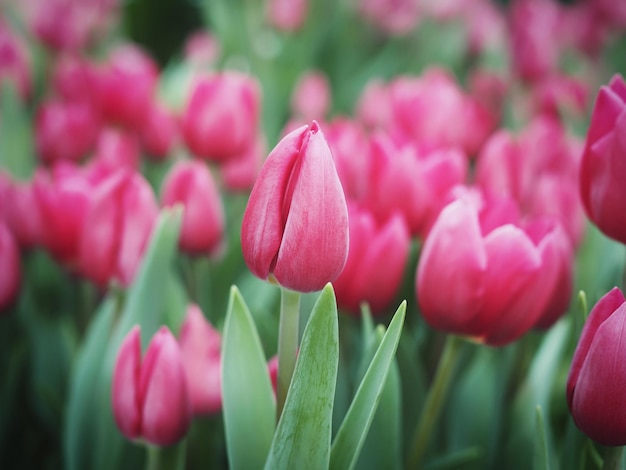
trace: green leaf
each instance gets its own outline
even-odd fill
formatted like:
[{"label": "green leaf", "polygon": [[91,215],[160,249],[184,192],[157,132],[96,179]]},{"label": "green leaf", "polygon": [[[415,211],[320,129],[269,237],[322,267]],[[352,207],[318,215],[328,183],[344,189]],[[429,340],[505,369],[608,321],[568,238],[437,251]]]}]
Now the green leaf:
[{"label": "green leaf", "polygon": [[34,171],[35,163],[33,141],[32,120],[28,114],[26,109],[13,84],[5,80],[0,85],[0,119],[2,123],[0,127],[0,169],[4,169],[15,178],[22,180],[28,179]]},{"label": "green leaf", "polygon": [[267,458],[275,428],[275,406],[272,388],[260,339],[248,308],[236,287],[232,286],[230,300],[223,334],[222,357],[222,388],[224,421],[230,469],[260,469]]},{"label": "green leaf", "polygon": [[76,360],[70,384],[70,389],[66,413],[66,426],[64,432],[64,448],[66,468],[70,470],[88,468],[88,453],[94,446],[94,434],[93,417],[96,413],[93,397],[97,395],[98,390],[97,385],[102,363],[102,359],[106,351],[113,323],[116,304],[114,297],[108,297],[102,304],[88,330],[82,346]]},{"label": "green leaf", "polygon": [[332,415],[338,363],[338,325],[336,301],[332,285],[328,283],[317,300],[305,329],[291,385],[287,395],[285,406],[278,424],[268,459],[265,465],[265,469],[328,468],[330,456],[330,448],[332,429]]},{"label": "green leaf", "polygon": [[[402,444],[401,433],[402,419],[401,396],[401,386],[399,370],[396,359],[392,363],[381,395],[380,400],[356,464],[356,468],[363,470],[371,469],[376,470],[383,468],[402,468]],[[382,339],[384,332],[381,326],[379,344]]]},{"label": "green leaf", "polygon": [[403,302],[397,310],[381,343],[360,385],[350,408],[334,441],[331,452],[330,468],[337,469],[352,468],[355,463],[370,426],[384,387],[388,373],[393,361],[401,333],[406,311],[406,302]]},{"label": "green leaf", "polygon": [[99,394],[97,398],[98,418],[98,431],[95,450],[93,454],[93,468],[102,469],[116,468],[120,457],[124,441],[115,424],[111,408],[111,387],[112,375],[119,346],[130,329],[137,324],[141,326],[142,344],[145,348],[154,334],[166,319],[167,296],[169,291],[168,284],[171,280],[171,265],[177,249],[182,213],[180,208],[164,209],[159,216],[143,259],[133,283],[129,288],[121,315],[111,337],[103,362],[98,384]]},{"label": "green leaf", "polygon": [[542,410],[541,406],[537,405],[536,408],[536,423],[537,441],[535,447],[535,468],[538,470],[550,470],[550,462],[549,451],[546,432]]}]

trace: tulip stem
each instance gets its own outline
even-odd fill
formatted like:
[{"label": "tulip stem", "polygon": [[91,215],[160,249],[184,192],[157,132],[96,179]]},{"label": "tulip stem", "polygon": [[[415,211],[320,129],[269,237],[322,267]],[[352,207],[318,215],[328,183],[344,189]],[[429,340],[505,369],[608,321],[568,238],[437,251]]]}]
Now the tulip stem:
[{"label": "tulip stem", "polygon": [[278,365],[277,388],[277,422],[282,414],[282,412],[295,366],[297,352],[299,333],[299,319],[300,293],[281,287],[281,305],[279,331],[278,346]]},{"label": "tulip stem", "polygon": [[461,341],[456,335],[448,335],[446,339],[443,351],[439,361],[433,382],[430,388],[415,431],[413,439],[413,444],[407,464],[407,469],[415,469],[420,468],[422,459],[427,448],[430,438],[433,433],[433,426],[439,415],[443,404],[445,400],[450,383],[459,358],[459,352]]},{"label": "tulip stem", "polygon": [[624,446],[616,446],[614,447],[606,447],[604,455],[604,459],[603,463],[602,470],[618,470],[623,469],[622,461],[623,463]]},{"label": "tulip stem", "polygon": [[186,452],[186,439],[183,439],[182,441],[174,445],[166,447],[161,447],[150,445],[147,446],[146,470],[182,470],[185,468]]}]

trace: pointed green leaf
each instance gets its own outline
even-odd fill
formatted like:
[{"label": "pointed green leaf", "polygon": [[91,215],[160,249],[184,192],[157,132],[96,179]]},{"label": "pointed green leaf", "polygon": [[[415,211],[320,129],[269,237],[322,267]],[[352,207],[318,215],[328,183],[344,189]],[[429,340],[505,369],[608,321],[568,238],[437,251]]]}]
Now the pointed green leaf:
[{"label": "pointed green leaf", "polygon": [[232,286],[223,335],[222,356],[222,384],[223,410],[229,465],[233,470],[261,468],[267,457],[275,427],[275,406],[272,388],[260,339],[248,308],[236,287]]},{"label": "pointed green leaf", "polygon": [[112,328],[116,303],[114,298],[110,295],[102,304],[98,310],[88,330],[81,348],[77,356],[71,381],[68,402],[66,410],[66,420],[64,444],[65,461],[67,470],[78,470],[89,467],[88,454],[94,445],[94,434],[93,417],[95,413],[95,402],[93,398],[98,392],[97,386],[103,358],[108,344]]},{"label": "pointed green leaf", "polygon": [[[402,468],[401,435],[402,416],[401,401],[401,390],[399,370],[395,358],[392,363],[375,413],[355,466],[360,470],[388,468]],[[381,325],[379,332],[378,345],[383,340],[384,330]]]},{"label": "pointed green leaf", "polygon": [[360,385],[350,408],[337,434],[332,447],[331,454],[330,469],[347,469],[353,467],[368,431],[382,393],[388,373],[393,361],[401,333],[406,311],[406,302],[403,302],[397,310],[381,343]]},{"label": "pointed green leaf", "polygon": [[177,250],[182,213],[181,207],[170,209],[164,209],[157,220],[146,251],[133,283],[129,288],[122,311],[104,357],[98,385],[99,392],[98,403],[99,418],[95,452],[93,454],[93,468],[102,470],[116,467],[125,441],[115,425],[110,403],[110,398],[112,374],[119,347],[125,336],[132,327],[137,324],[141,326],[142,344],[145,348],[154,334],[165,321],[168,290],[168,283],[171,279],[171,265]]},{"label": "pointed green leaf", "polygon": [[537,441],[535,445],[535,468],[538,470],[550,470],[550,461],[548,444],[543,414],[541,406],[537,405],[536,408],[536,429],[537,435],[536,437]]},{"label": "pointed green leaf", "polygon": [[291,385],[287,395],[285,407],[279,421],[265,469],[328,468],[329,463],[332,426],[332,415],[338,363],[338,325],[335,295],[331,284],[327,284],[317,300],[305,329]]},{"label": "pointed green leaf", "polygon": [[0,85],[0,116],[2,123],[0,127],[0,168],[5,170],[14,177],[18,179],[28,179],[32,174],[36,163],[33,145],[32,119],[28,114],[24,104],[18,94],[17,90],[10,81],[5,80]]}]

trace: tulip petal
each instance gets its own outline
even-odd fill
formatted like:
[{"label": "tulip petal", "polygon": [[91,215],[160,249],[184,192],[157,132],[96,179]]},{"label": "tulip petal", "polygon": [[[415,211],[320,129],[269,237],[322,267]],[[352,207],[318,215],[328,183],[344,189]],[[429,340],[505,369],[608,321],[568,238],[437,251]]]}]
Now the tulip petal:
[{"label": "tulip petal", "polygon": [[472,335],[479,332],[475,327],[475,318],[482,306],[484,291],[484,276],[487,265],[487,256],[481,234],[476,211],[468,201],[457,200],[444,208],[435,223],[424,244],[418,266],[416,285],[418,301],[424,318],[432,327],[455,333]]},{"label": "tulip petal", "polygon": [[141,372],[139,394],[142,401],[142,436],[150,443],[161,446],[173,445],[183,437],[191,421],[191,409],[189,401],[185,375],[181,354],[178,344],[172,334],[167,327],[161,327],[152,340],[147,350]]},{"label": "tulip petal", "polygon": [[567,401],[571,411],[572,409],[574,392],[577,384],[581,369],[590,349],[596,333],[600,327],[625,301],[624,296],[619,288],[614,287],[597,302],[589,315],[581,333],[576,350],[573,356],[569,374],[567,381]]},{"label": "tulip petal", "polygon": [[262,168],[258,178],[252,190],[242,223],[241,237],[243,256],[251,272],[262,279],[267,279],[280,247],[285,222],[281,217],[285,190],[294,165],[298,157],[303,134],[308,127],[302,126],[284,137],[268,156]]},{"label": "tulip petal", "polygon": [[576,387],[572,390],[571,403],[572,415],[578,427],[594,440],[603,445],[611,446],[622,445],[626,442],[626,410],[623,392],[626,388],[626,349],[622,343],[626,330],[626,304],[622,304],[596,330],[576,380]]},{"label": "tulip petal", "polygon": [[129,332],[120,346],[114,370],[112,381],[112,407],[115,420],[122,433],[129,439],[135,439],[141,436],[141,416],[140,403],[138,395],[141,363],[141,349],[140,328],[136,325]]}]

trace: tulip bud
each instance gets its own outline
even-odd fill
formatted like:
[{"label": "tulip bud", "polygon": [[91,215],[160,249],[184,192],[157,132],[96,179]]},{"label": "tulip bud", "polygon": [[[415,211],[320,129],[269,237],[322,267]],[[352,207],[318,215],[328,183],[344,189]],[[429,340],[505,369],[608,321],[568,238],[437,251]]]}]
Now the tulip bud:
[{"label": "tulip bud", "polygon": [[317,120],[323,120],[329,109],[331,100],[330,91],[330,86],[327,78],[322,72],[310,71],[300,78],[293,93],[291,105],[292,111],[306,121]]},{"label": "tulip bud", "polygon": [[239,157],[253,144],[256,138],[259,111],[260,87],[256,79],[234,72],[225,72],[218,74],[199,76],[192,89],[190,97],[182,117],[182,133],[187,146],[197,156],[219,162]]},{"label": "tulip bud", "polygon": [[16,240],[21,247],[28,248],[32,247],[40,243],[42,236],[43,229],[40,210],[35,194],[34,185],[32,181],[13,181],[8,176],[5,180],[0,173],[0,184],[5,185],[0,196],[1,199],[5,202],[2,207],[3,215],[6,225],[13,234]]},{"label": "tulip bud", "polygon": [[309,0],[266,0],[266,15],[269,23],[277,29],[286,32],[293,32],[299,30],[303,25],[307,17]]},{"label": "tulip bud", "polygon": [[623,392],[626,388],[626,370],[623,366],[626,362],[626,303],[622,292],[617,288],[613,288],[595,305],[587,319],[574,354],[567,382],[567,400],[569,409],[578,428],[594,440],[603,445],[611,446],[626,445],[626,403],[623,399]]},{"label": "tulip bud", "polygon": [[158,207],[152,189],[140,174],[122,170],[111,176],[101,183],[94,193],[93,198],[85,216],[85,221],[80,240],[80,261],[81,273],[100,286],[105,287],[108,281],[114,278],[126,286],[132,282],[158,213]]},{"label": "tulip bud", "polygon": [[179,245],[181,249],[191,254],[207,254],[215,251],[222,241],[224,229],[224,216],[221,199],[209,169],[204,162],[188,160],[190,161],[179,161],[173,166],[163,182],[162,197],[163,206],[171,206],[181,202],[184,206],[183,219],[179,241]]},{"label": "tulip bud", "polygon": [[25,98],[30,94],[31,86],[31,63],[29,52],[23,40],[17,35],[13,31],[9,24],[0,17],[0,84],[7,80],[13,83],[21,98]]},{"label": "tulip bud", "polygon": [[173,147],[178,136],[178,124],[172,113],[162,105],[153,102],[145,119],[139,130],[139,134],[142,146],[147,152],[150,157],[155,160],[162,160],[166,159]]},{"label": "tulip bud", "polygon": [[194,415],[204,415],[218,412],[222,407],[221,384],[221,336],[206,319],[197,305],[190,305],[187,309],[186,317],[180,331],[179,340],[192,408]]},{"label": "tulip bud", "polygon": [[150,110],[158,79],[158,67],[151,57],[137,46],[128,44],[119,47],[113,51],[98,83],[99,87],[99,102],[102,113],[108,120],[127,126],[134,130],[139,129]]},{"label": "tulip bud", "polygon": [[20,258],[18,246],[11,233],[2,221],[0,221],[0,313],[13,302],[17,296],[21,281]]},{"label": "tulip bud", "polygon": [[129,439],[143,439],[152,445],[167,446],[174,444],[185,436],[191,420],[191,410],[182,358],[178,343],[167,327],[161,327],[152,339],[142,361],[140,330],[138,325],[130,330],[120,347],[114,368],[112,384],[112,406],[114,418],[122,434]]},{"label": "tulip bud", "polygon": [[78,161],[94,148],[101,125],[99,119],[92,108],[88,104],[77,102],[68,102],[50,101],[42,105],[37,112],[35,126],[37,150],[42,160],[48,164],[62,160]]},{"label": "tulip bud", "polygon": [[605,235],[626,244],[626,220],[624,206],[626,199],[626,164],[626,111],[626,83],[620,75],[615,75],[607,86],[603,86],[600,90],[595,103],[587,136],[580,170],[581,193],[585,210],[590,219]]},{"label": "tulip bud", "polygon": [[280,285],[301,292],[321,290],[325,284],[336,279],[344,267],[348,251],[348,217],[345,197],[335,167],[330,149],[317,122],[313,121],[309,126],[300,127],[283,138],[270,153],[252,190],[242,223],[241,239],[244,259],[252,272],[258,277],[265,280],[271,275]]},{"label": "tulip bud", "polygon": [[355,314],[360,314],[360,304],[366,301],[374,314],[382,312],[391,302],[399,287],[403,277],[409,251],[410,235],[403,217],[396,213],[379,227],[374,218],[368,211],[351,205],[349,209],[350,225],[350,247],[345,268],[333,284],[339,307]]}]

